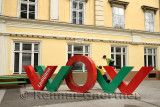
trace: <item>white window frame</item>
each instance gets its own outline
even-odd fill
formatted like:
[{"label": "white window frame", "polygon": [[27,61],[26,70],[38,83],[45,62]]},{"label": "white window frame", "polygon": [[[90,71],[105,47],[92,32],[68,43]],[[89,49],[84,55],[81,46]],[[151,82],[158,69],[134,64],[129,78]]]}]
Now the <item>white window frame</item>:
[{"label": "white window frame", "polygon": [[[145,13],[144,20],[145,18],[145,31],[150,32],[155,32],[155,16],[154,12],[152,12],[146,11]],[[146,21],[146,15],[147,13],[152,14],[153,14],[153,22],[154,20],[153,27],[153,31],[151,31],[150,26],[152,25],[149,25],[149,30],[146,29],[147,28],[146,25],[147,27],[146,23],[147,19]],[[151,20],[150,18],[149,20]]]},{"label": "white window frame", "polygon": [[[28,1],[26,2],[22,2],[25,3],[27,4],[27,6],[30,4],[35,4],[35,19],[37,19],[38,19],[38,0],[35,0],[35,3],[29,3]],[[21,18],[21,5],[22,1],[20,0],[18,0],[18,6],[17,13],[17,17]],[[28,16],[28,14],[29,10],[27,10],[27,18],[24,19],[29,19]],[[34,20],[34,19],[30,19],[30,20]],[[28,9],[30,8],[26,8]]]},{"label": "white window frame", "polygon": [[[42,64],[41,63],[41,43],[39,42],[33,42],[19,41],[13,41],[13,49],[12,47],[13,51],[13,56],[12,54],[13,60],[13,71],[12,69],[13,72],[11,73],[16,74],[24,74],[27,72],[22,72],[22,53],[31,53],[31,65],[34,66],[34,53],[38,53],[38,65]],[[15,53],[19,53],[19,72],[14,72],[14,65],[15,57]],[[25,44],[32,44],[32,50],[31,51],[29,50],[30,51],[24,50],[22,50],[23,45],[22,47],[22,45]],[[19,43],[20,45],[20,46],[19,49],[20,47],[19,51],[16,51],[15,48],[15,43]],[[34,51],[34,44],[38,44],[39,48],[38,46],[38,51]]]},{"label": "white window frame", "polygon": [[[91,45],[89,44],[81,44],[71,43],[67,43],[67,62],[68,60],[68,54],[71,54],[71,56],[74,56],[74,54],[84,54],[82,55],[88,54],[88,57],[91,57]],[[79,46],[83,46],[83,52],[79,53],[80,52],[75,52],[74,50],[74,46],[77,46],[75,45]],[[71,52],[68,52],[68,45],[71,45],[72,47],[72,48]],[[84,63],[83,65],[82,72],[86,72]],[[88,51],[86,54],[85,50],[85,46],[88,46]],[[74,70],[74,72],[81,72],[81,70]]]},{"label": "white window frame", "polygon": [[[111,56],[114,55],[114,65],[116,65],[116,55],[121,55],[121,69],[123,66],[123,55],[125,55],[125,66],[129,65],[128,64],[128,49],[127,48],[129,47],[125,46],[119,46],[111,45],[110,52],[111,52]],[[121,52],[118,52],[117,54],[116,50],[117,46],[119,48],[121,48]],[[114,52],[111,51],[111,48],[114,47]],[[125,52],[123,52],[123,48],[125,48]],[[118,70],[119,70],[119,69],[118,68]]]},{"label": "white window frame", "polygon": [[[86,1],[85,0],[70,0],[70,21],[71,23],[74,23],[72,22],[72,11],[74,10],[72,9],[72,2],[75,1],[75,2],[82,2],[83,3],[83,20],[82,20],[82,26],[83,24],[86,24]],[[77,23],[77,20],[76,20],[76,24],[79,24],[79,22]],[[79,17],[79,15],[78,16],[76,15],[77,17]],[[77,18],[76,18],[77,19]]]},{"label": "white window frame", "polygon": [[[155,66],[157,67],[153,69],[155,70],[158,69],[158,59],[157,61],[158,55],[158,49],[156,48],[148,47],[144,47],[144,50],[146,49],[146,54],[145,51],[144,52],[144,57],[146,55],[146,66],[148,66],[148,55],[151,55],[152,57],[152,65],[154,68],[154,55],[156,60],[155,62],[156,62]],[[148,53],[148,49],[152,49],[152,54],[150,54]],[[155,55],[153,51],[153,50],[155,49]],[[144,67],[145,65],[145,58],[144,60]]]},{"label": "white window frame", "polygon": [[[116,28],[125,29],[125,8],[123,7],[117,6],[113,6],[112,11],[112,22],[113,28]],[[114,14],[115,16],[114,12],[114,8],[118,8],[119,9],[120,8],[124,10],[124,17],[123,15],[124,19],[124,24],[122,28],[120,25],[120,23],[118,23],[118,26],[114,26]],[[119,14],[118,16],[120,16]]]}]

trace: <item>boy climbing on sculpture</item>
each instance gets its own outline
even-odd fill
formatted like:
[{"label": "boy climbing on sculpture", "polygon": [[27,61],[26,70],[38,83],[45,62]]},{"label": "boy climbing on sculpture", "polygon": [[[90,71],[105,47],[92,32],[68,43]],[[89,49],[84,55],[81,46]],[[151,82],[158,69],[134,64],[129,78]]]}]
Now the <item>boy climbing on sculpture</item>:
[{"label": "boy climbing on sculpture", "polygon": [[[104,58],[107,62],[107,66],[111,66],[114,67],[114,59],[110,58],[109,58],[105,55],[103,55],[103,60]],[[98,66],[100,67],[97,66],[98,71],[99,70],[102,75],[104,79],[107,83],[110,83],[110,81],[107,77],[107,76],[104,72],[102,68],[102,66]]]},{"label": "boy climbing on sculpture", "polygon": [[105,55],[103,55],[103,59],[107,61],[107,66],[111,66],[114,67],[114,59],[110,58],[109,58]]},{"label": "boy climbing on sculpture", "polygon": [[102,68],[102,66],[100,66],[96,68],[100,71],[100,72],[102,75],[104,79],[107,83],[110,83],[110,81],[107,77]]}]

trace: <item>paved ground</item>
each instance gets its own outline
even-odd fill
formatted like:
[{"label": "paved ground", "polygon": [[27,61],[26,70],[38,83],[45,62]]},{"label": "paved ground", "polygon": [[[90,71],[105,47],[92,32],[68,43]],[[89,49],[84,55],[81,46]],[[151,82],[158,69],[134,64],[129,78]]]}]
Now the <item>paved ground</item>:
[{"label": "paved ground", "polygon": [[[114,98],[100,99],[92,100],[81,98],[63,98],[65,99],[59,98],[51,98],[46,95],[43,97],[42,98],[37,95],[36,96],[32,94],[33,95],[27,95],[20,94],[20,90],[23,90],[18,88],[12,89],[0,89],[0,107],[41,107],[60,107],[71,106],[82,107],[80,106],[87,107],[95,107],[100,106],[123,107],[160,107],[160,80],[155,80],[157,81],[143,81],[140,86],[136,89],[136,93],[137,92],[141,95],[141,99],[140,100],[134,99]],[[67,85],[62,85],[59,90],[64,90],[62,89],[69,90],[66,86]],[[99,85],[97,83],[94,88],[97,87],[95,88],[101,89]],[[20,97],[20,95],[24,95],[23,96]],[[22,99],[21,97],[22,97],[24,98]],[[116,91],[118,91],[117,89]]]}]

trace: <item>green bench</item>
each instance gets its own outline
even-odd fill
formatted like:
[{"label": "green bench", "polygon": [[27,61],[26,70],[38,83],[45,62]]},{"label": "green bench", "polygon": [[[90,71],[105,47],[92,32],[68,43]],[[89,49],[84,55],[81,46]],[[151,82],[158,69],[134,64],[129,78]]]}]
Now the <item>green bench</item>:
[{"label": "green bench", "polygon": [[[9,84],[24,84],[24,87],[26,85],[27,81],[26,80],[26,76],[0,76],[0,80],[6,80],[17,79],[19,81],[12,81],[2,82],[4,81],[0,82],[0,85]],[[19,79],[24,79],[22,80]]]}]

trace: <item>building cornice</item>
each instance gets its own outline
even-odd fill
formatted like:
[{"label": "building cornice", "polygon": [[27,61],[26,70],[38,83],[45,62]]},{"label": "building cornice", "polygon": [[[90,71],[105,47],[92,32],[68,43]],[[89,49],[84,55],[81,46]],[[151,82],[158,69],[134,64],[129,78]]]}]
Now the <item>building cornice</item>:
[{"label": "building cornice", "polygon": [[159,8],[152,7],[144,5],[141,6],[141,7],[145,13],[147,10],[155,11],[154,12],[155,15],[156,13],[157,12]]},{"label": "building cornice", "polygon": [[[65,32],[65,29],[67,30],[66,27],[69,29],[71,28],[76,29],[83,28],[83,30],[88,29],[86,30],[90,29],[97,30],[107,31],[105,32],[110,31],[124,32],[129,33],[127,32],[132,33],[130,32],[141,33],[145,34],[158,35],[159,37],[160,32],[148,32],[140,30],[123,29],[118,29],[111,27],[100,26],[88,25],[81,25],[68,23],[62,22],[56,22],[44,20],[37,20],[23,19],[15,17],[1,16],[0,17],[0,21],[6,22],[5,23],[9,26],[15,26],[19,27],[25,25],[26,29],[27,28],[31,26],[33,27],[30,28],[36,27],[34,28],[42,27],[44,29],[49,29],[55,28],[55,30],[57,30],[56,28],[58,26],[62,28]],[[32,26],[33,25],[45,25],[43,26]],[[84,31],[79,31],[75,30],[78,32],[82,32]],[[65,27],[66,28],[64,29],[61,27]],[[15,23],[14,24],[14,25],[11,24]],[[53,26],[57,26],[55,27]],[[45,27],[46,26],[48,27]],[[51,27],[52,25],[52,28]]]},{"label": "building cornice", "polygon": [[[2,22],[6,24],[6,28],[7,26],[12,27],[25,28],[29,28],[45,30],[65,31],[72,32],[84,33],[95,34],[99,34],[115,36],[123,36],[128,37],[139,36],[145,38],[160,39],[160,32],[147,32],[138,30],[122,29],[117,29],[109,27],[100,26],[86,25],[79,25],[68,23],[54,22],[42,20],[30,20],[17,18],[4,16],[0,16],[0,22]],[[42,36],[46,36],[46,37],[48,36],[44,35]],[[26,34],[28,34],[27,31]],[[39,33],[34,34],[35,35]],[[7,34],[7,31],[6,32]]]},{"label": "building cornice", "polygon": [[126,10],[127,5],[128,7],[129,2],[126,2],[118,0],[108,0],[108,2],[109,2],[111,7],[113,7],[113,4],[123,5]]},{"label": "building cornice", "polygon": [[96,42],[100,42],[115,43],[129,44],[138,45],[147,45],[160,46],[160,43],[152,42],[135,42],[132,40],[125,40],[109,39],[100,38],[84,37],[80,37],[65,35],[56,35],[42,34],[26,33],[21,33],[10,32],[6,33],[0,33],[0,35],[8,36],[17,37],[33,38],[41,38],[50,39],[65,40],[76,40],[74,41],[78,40],[83,41]]}]

